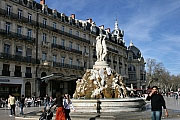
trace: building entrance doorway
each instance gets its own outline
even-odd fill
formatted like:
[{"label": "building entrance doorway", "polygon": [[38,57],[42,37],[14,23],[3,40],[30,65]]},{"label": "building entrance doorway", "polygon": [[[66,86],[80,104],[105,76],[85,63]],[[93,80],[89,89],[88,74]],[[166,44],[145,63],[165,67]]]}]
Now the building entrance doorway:
[{"label": "building entrance doorway", "polygon": [[25,97],[31,97],[31,83],[30,82],[26,82],[25,87]]}]

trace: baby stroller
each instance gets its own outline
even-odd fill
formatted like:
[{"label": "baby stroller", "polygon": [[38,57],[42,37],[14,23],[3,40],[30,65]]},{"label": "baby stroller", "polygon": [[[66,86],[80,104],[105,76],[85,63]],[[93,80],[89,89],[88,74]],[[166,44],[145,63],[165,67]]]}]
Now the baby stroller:
[{"label": "baby stroller", "polygon": [[41,115],[39,119],[40,120],[52,120],[53,114],[52,110],[51,112],[51,107],[48,109],[47,107]]}]

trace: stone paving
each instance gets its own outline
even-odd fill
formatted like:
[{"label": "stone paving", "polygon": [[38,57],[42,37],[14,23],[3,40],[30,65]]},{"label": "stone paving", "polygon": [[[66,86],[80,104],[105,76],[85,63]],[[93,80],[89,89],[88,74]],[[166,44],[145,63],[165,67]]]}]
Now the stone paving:
[{"label": "stone paving", "polygon": [[[71,116],[72,120],[150,120],[150,106],[149,101],[147,105],[147,110],[139,112],[128,112],[110,113],[102,113],[98,115],[99,114],[93,113],[85,113],[71,112]],[[19,109],[17,106],[16,111],[16,116],[14,117],[9,117],[9,110],[8,110],[4,108],[0,108],[0,120],[21,120],[25,119],[34,120],[38,120],[40,116],[41,112],[43,109],[43,107],[29,107],[24,109],[25,116],[19,116]],[[166,102],[169,113],[169,117],[167,118],[164,117],[164,114],[162,119],[165,120],[180,120],[180,98],[177,100],[174,98],[173,97],[169,98],[165,97]],[[54,117],[53,118],[54,120]]]}]

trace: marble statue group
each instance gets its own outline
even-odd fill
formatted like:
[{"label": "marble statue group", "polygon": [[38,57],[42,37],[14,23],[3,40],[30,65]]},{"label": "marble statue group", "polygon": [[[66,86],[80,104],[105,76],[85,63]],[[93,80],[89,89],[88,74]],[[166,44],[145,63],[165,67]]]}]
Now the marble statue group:
[{"label": "marble statue group", "polygon": [[96,47],[97,61],[99,62],[100,61],[104,61],[104,59],[107,54],[107,49],[105,41],[106,35],[103,35],[101,32],[99,36],[97,36],[96,41]]}]

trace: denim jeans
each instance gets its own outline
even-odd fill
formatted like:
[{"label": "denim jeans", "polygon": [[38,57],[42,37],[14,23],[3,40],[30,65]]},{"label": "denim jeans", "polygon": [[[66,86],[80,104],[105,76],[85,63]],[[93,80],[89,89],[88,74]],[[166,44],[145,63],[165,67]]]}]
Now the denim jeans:
[{"label": "denim jeans", "polygon": [[161,120],[162,112],[163,111],[152,111],[151,114],[152,120]]},{"label": "denim jeans", "polygon": [[23,108],[24,106],[21,102],[20,104],[20,114],[23,115],[24,113],[23,112]]}]

